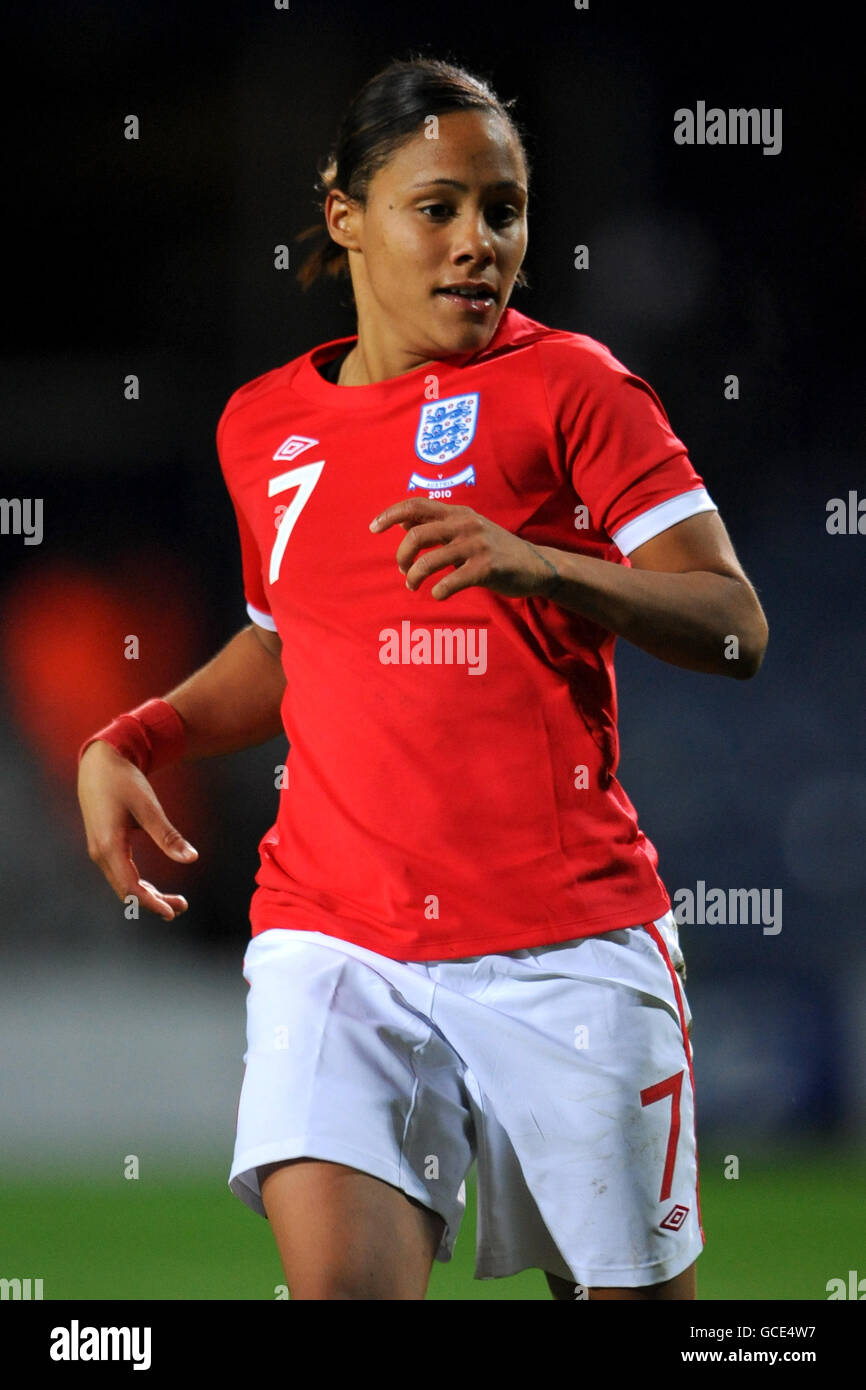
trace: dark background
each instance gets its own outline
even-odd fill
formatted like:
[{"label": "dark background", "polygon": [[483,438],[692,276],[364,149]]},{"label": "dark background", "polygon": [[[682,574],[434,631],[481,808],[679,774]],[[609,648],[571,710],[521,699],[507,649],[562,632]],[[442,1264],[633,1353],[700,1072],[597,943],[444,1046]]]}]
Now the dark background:
[{"label": "dark background", "polygon": [[[827,500],[866,486],[861,332],[866,231],[862,83],[847,11],[836,6],[624,4],[498,6],[311,3],[97,5],[72,1],[61,6],[6,6],[5,50],[14,87],[5,126],[3,496],[44,498],[43,544],[1,536],[4,690],[0,747],[4,951],[20,972],[35,957],[97,974],[108,954],[188,972],[218,967],[237,985],[259,839],[276,815],[275,771],[284,743],[157,775],[166,811],[202,853],[198,866],[180,870],[143,848],[138,863],[163,889],[185,892],[191,908],[178,925],[129,921],[87,856],[75,794],[75,753],[82,738],[112,716],[179,683],[246,624],[235,522],[216,459],[214,428],[229,394],[241,383],[355,327],[345,292],[329,281],[303,295],[293,276],[303,254],[292,239],[315,220],[315,172],[353,92],[388,60],[415,52],[455,59],[488,78],[531,134],[529,285],[510,302],[533,319],[595,336],[654,386],[714,500],[769,617],[770,643],[759,677],[747,684],[676,670],[618,642],[622,780],[658,852],[666,886],[783,889],[783,932],[769,937],[756,925],[684,927],[701,1118],[721,1139],[860,1134],[866,1124],[863,899],[866,888],[862,536],[826,533]],[[675,145],[673,111],[701,100],[709,106],[783,108],[782,149]],[[292,270],[274,270],[276,244],[291,245]],[[125,634],[141,635],[138,662],[123,659]],[[139,374],[141,400],[124,400],[126,374]],[[590,269],[575,271],[573,247],[590,246]],[[140,140],[124,140],[124,116],[140,117]],[[739,376],[739,400],[724,399],[727,374]]]}]

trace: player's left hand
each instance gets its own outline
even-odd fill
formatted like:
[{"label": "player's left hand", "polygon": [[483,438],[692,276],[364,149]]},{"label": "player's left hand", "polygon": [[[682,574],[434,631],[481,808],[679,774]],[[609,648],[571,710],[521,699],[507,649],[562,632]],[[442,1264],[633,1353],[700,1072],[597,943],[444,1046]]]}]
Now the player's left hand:
[{"label": "player's left hand", "polygon": [[[415,591],[431,574],[454,565],[455,570],[432,587],[431,596],[439,601],[471,586],[482,586],[509,597],[524,597],[542,593],[545,584],[556,575],[554,568],[531,543],[523,540],[468,507],[419,497],[405,499],[387,508],[372,521],[369,528],[378,533],[397,523],[407,532],[396,552],[397,566],[406,576],[406,587]],[[419,551],[435,546],[419,558]]]}]

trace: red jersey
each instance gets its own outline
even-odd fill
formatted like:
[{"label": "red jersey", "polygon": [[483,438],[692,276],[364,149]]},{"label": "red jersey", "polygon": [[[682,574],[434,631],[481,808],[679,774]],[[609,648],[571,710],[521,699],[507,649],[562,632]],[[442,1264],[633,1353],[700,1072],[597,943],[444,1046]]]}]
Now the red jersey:
[{"label": "red jersey", "polygon": [[602,933],[657,918],[670,908],[655,848],[638,827],[635,809],[615,775],[619,757],[613,633],[543,597],[508,598],[476,585],[438,602],[429,593],[446,568],[409,591],[395,561],[402,525],[374,535],[368,525],[379,511],[413,493],[468,507],[531,542],[627,565],[627,553],[676,522],[714,506],[652,389],[586,335],[549,328],[508,307],[486,349],[443,359],[376,384],[341,388],[316,369],[354,345],[355,337],[325,343],[237,389],[217,426],[217,451],[239,526],[247,610],[253,622],[280,634],[286,683],[281,712],[290,746],[276,822],[263,838],[250,916],[253,936],[272,927],[321,931],[399,960],[434,960],[512,950]]}]

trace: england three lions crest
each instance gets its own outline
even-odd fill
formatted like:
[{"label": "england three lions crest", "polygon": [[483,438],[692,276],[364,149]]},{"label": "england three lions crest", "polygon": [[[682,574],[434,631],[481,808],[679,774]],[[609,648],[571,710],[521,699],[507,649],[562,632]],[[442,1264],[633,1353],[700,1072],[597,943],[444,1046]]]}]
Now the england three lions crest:
[{"label": "england three lions crest", "polygon": [[416,453],[427,464],[448,464],[456,457],[467,449],[475,434],[478,413],[479,393],[475,392],[425,403],[422,407],[415,445]]}]

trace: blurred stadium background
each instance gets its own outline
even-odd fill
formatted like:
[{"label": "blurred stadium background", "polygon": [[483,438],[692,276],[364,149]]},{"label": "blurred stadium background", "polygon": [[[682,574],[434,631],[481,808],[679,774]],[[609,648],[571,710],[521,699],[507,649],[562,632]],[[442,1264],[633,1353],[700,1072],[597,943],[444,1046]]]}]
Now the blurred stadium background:
[{"label": "blurred stadium background", "polygon": [[[275,816],[281,743],[157,776],[167,813],[201,851],[197,866],[179,871],[142,845],[139,868],[192,903],[180,922],[129,921],[87,856],[75,792],[75,752],[86,732],[194,671],[246,622],[236,532],[213,446],[217,418],[234,387],[325,340],[354,332],[344,290],[320,285],[304,298],[273,255],[315,219],[312,184],[349,94],[390,58],[418,47],[488,73],[531,133],[530,290],[515,292],[514,307],[544,322],[593,334],[655,387],[718,506],[770,618],[771,640],[760,677],[744,685],[680,671],[618,644],[623,781],[656,848],[666,886],[782,889],[783,931],[766,936],[759,925],[683,927],[694,1029],[707,1250],[699,1263],[702,1298],[823,1299],[828,1279],[866,1270],[866,1045],[864,645],[863,537],[826,534],[826,501],[865,484],[862,340],[853,307],[863,300],[866,181],[854,141],[861,93],[829,5],[806,31],[781,4],[750,6],[747,34],[726,10],[709,24],[686,5],[534,4],[519,29],[500,12],[378,4],[368,19],[342,0],[255,7],[234,3],[121,7],[69,1],[61,8],[8,6],[4,24],[22,81],[6,136],[17,248],[7,265],[3,496],[44,498],[43,543],[2,535],[2,565],[0,1109],[0,1277],[43,1277],[45,1298],[270,1298],[283,1279],[268,1228],[226,1190],[243,1053],[245,988],[240,974],[258,840]],[[783,153],[674,145],[673,111],[697,102],[783,109]],[[434,1268],[430,1298],[547,1298],[541,1274],[475,1283],[473,1181],[454,1263]],[[141,400],[124,401],[123,378],[140,375]],[[141,139],[122,139],[126,114],[140,116]],[[578,243],[590,246],[590,271],[572,268]],[[739,375],[740,400],[723,398],[726,374]],[[128,633],[140,636],[139,660],[123,658]],[[137,1182],[123,1178],[128,1154],[141,1164]]]}]

